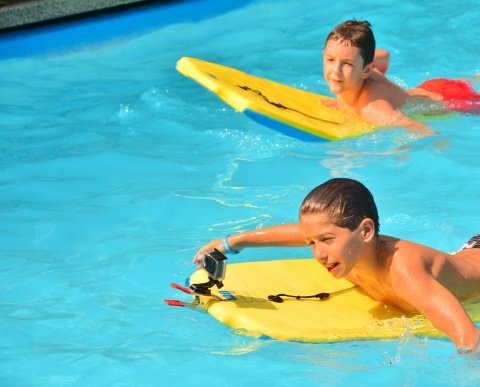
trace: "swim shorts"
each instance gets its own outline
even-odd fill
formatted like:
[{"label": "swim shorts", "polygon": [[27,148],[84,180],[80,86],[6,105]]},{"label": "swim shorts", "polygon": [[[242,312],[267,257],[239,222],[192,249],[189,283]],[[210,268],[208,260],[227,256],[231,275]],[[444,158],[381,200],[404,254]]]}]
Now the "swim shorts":
[{"label": "swim shorts", "polygon": [[480,94],[475,91],[468,81],[447,79],[443,78],[439,78],[426,81],[417,87],[419,88],[442,95],[446,109],[452,111],[480,114]]},{"label": "swim shorts", "polygon": [[460,250],[472,248],[480,248],[480,234],[476,234],[465,244],[464,244]]}]

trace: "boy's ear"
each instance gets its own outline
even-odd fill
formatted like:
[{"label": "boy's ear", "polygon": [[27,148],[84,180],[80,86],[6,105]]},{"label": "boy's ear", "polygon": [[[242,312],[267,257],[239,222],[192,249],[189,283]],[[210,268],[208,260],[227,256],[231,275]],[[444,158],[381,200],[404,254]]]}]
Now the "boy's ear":
[{"label": "boy's ear", "polygon": [[367,65],[363,68],[362,77],[364,79],[365,79],[371,74],[374,69],[375,65],[376,64],[372,61],[371,63]]},{"label": "boy's ear", "polygon": [[375,237],[375,224],[372,219],[368,218],[365,218],[360,224],[362,235],[365,241],[369,241]]}]

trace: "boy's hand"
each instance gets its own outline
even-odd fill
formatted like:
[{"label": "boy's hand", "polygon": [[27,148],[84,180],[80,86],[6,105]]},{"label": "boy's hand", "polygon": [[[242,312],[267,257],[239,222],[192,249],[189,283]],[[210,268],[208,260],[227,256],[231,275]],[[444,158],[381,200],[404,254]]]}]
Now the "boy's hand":
[{"label": "boy's hand", "polygon": [[193,264],[197,264],[197,269],[200,269],[204,267],[205,259],[205,253],[214,249],[214,248],[225,254],[225,250],[221,239],[216,239],[211,241],[199,249],[192,260]]},{"label": "boy's hand", "polygon": [[339,109],[340,107],[338,103],[339,102],[334,99],[328,98],[323,98],[319,99],[319,101],[320,104],[329,108],[335,109]]}]

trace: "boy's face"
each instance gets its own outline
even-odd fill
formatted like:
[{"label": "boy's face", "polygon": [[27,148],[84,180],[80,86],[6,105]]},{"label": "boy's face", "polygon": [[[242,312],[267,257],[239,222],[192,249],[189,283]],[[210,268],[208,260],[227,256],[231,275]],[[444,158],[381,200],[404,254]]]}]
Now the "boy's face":
[{"label": "boy's face", "polygon": [[364,81],[369,74],[369,70],[368,66],[364,67],[363,59],[360,53],[360,49],[351,45],[346,41],[329,39],[326,44],[323,55],[324,77],[332,92],[336,95],[340,95],[344,92],[359,89],[362,87]]},{"label": "boy's face", "polygon": [[314,257],[319,263],[323,264],[332,275],[337,278],[342,278],[348,275],[357,262],[364,242],[361,234],[360,227],[353,231],[346,228],[338,227],[331,222],[328,216],[322,213],[317,213],[313,214],[302,214],[300,218],[300,225],[304,233],[307,243],[312,249]]}]

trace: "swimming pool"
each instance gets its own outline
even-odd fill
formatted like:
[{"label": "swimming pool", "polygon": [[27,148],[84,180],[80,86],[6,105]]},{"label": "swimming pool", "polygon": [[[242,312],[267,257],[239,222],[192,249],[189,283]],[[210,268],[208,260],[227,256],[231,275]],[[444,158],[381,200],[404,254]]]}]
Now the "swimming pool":
[{"label": "swimming pool", "polygon": [[[299,142],[260,126],[229,109],[208,92],[174,71],[176,59],[186,55],[229,65],[266,77],[321,93],[328,92],[322,77],[320,54],[325,36],[332,26],[351,17],[371,20],[379,45],[392,51],[389,76],[403,86],[413,87],[428,77],[471,77],[480,71],[474,54],[479,52],[480,12],[472,0],[458,6],[450,4],[361,0],[349,6],[315,1],[264,0],[254,1],[210,18],[169,24],[130,40],[55,56],[13,58],[1,60],[2,90],[0,145],[1,256],[0,287],[2,368],[0,382],[4,386],[142,385],[288,385],[471,385],[480,380],[479,356],[456,356],[453,344],[445,340],[427,340],[407,335],[397,340],[312,344],[260,340],[236,334],[204,313],[166,306],[162,299],[182,297],[168,286],[171,281],[182,282],[192,271],[191,259],[197,248],[210,239],[243,229],[294,221],[301,198],[313,187],[332,176],[354,177],[366,183],[378,200],[382,232],[418,241],[448,251],[455,250],[478,230],[478,214],[475,208],[480,188],[479,145],[480,117],[464,115],[430,121],[439,136],[414,141],[401,129],[378,132],[360,138],[333,143],[319,144]],[[308,249],[258,249],[233,258],[239,261],[310,256]]]}]

